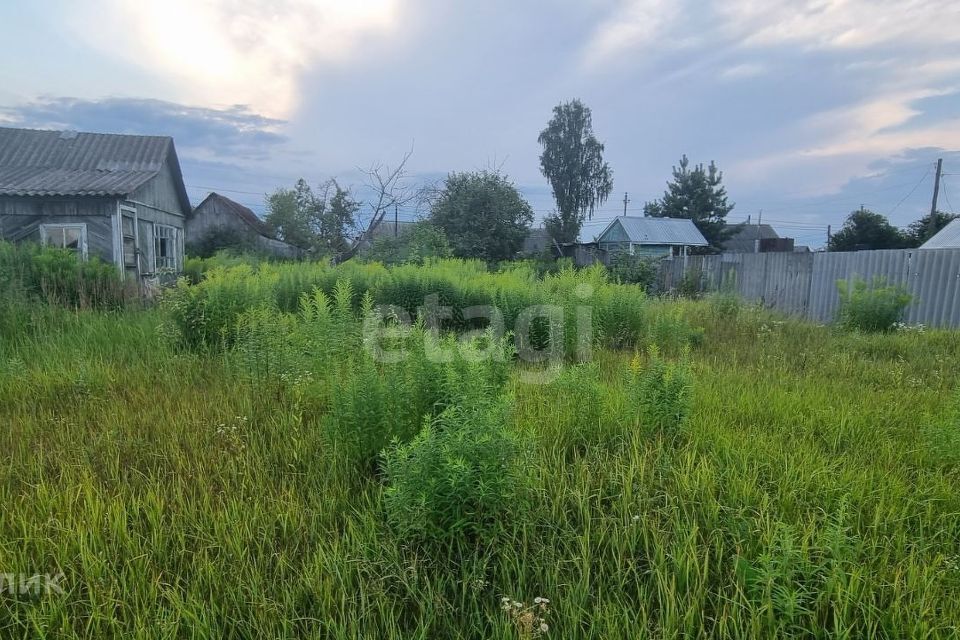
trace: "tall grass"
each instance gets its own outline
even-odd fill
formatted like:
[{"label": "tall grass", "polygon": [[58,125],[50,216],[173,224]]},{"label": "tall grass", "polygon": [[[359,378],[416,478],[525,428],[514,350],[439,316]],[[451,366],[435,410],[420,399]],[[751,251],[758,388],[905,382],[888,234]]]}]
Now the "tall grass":
[{"label": "tall grass", "polygon": [[[391,291],[428,291],[423,282],[453,283],[448,294],[466,302],[482,294],[517,306],[546,299],[572,309],[583,297],[626,296],[598,272],[538,276],[522,269],[494,274],[455,261],[395,272],[378,266],[305,267],[302,275],[273,264],[210,271],[199,286],[178,288],[189,309],[42,311],[35,301],[24,304],[43,321],[43,331],[7,325],[0,341],[0,430],[0,573],[57,574],[64,593],[0,594],[0,637],[140,637],[523,638],[523,627],[500,608],[503,596],[527,603],[549,598],[547,637],[953,637],[960,623],[960,484],[955,446],[960,350],[955,331],[847,334],[716,301],[657,301],[641,298],[600,307],[624,320],[590,316],[606,331],[586,364],[571,361],[547,384],[528,384],[507,343],[482,334],[462,349],[456,335],[435,334],[421,324],[398,329],[380,346],[408,353],[398,362],[376,361],[364,345],[362,329],[383,281],[392,278]],[[611,328],[636,322],[637,338],[608,342]],[[426,344],[453,350],[447,363],[425,357]],[[479,360],[469,350],[490,348],[504,357]]]}]

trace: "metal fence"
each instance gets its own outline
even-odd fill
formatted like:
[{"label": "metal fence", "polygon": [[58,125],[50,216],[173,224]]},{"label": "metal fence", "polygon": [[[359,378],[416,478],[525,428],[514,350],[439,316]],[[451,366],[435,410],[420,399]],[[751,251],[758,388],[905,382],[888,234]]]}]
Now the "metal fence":
[{"label": "metal fence", "polygon": [[728,254],[676,258],[662,262],[658,274],[658,283],[662,291],[674,291],[684,286],[706,291],[722,290],[735,292],[745,299],[757,301],[771,308],[819,322],[830,322],[835,318],[839,304],[837,281],[861,278],[871,282],[875,276],[883,277],[888,284],[902,285],[913,297],[904,319],[907,323],[946,327],[960,327],[960,249],[918,250],[914,249],[833,253],[784,253]]}]

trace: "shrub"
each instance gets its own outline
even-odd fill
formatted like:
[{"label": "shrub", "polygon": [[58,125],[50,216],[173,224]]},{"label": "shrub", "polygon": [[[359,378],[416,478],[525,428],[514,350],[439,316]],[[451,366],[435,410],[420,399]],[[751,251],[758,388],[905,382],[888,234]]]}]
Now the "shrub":
[{"label": "shrub", "polygon": [[639,358],[635,358],[631,365],[632,375],[632,392],[637,405],[640,424],[645,427],[652,428],[667,436],[677,436],[691,408],[691,382],[688,367],[685,363],[671,363],[664,360],[656,346],[651,346],[648,352],[650,358],[645,367],[640,364]]},{"label": "shrub", "polygon": [[383,496],[388,520],[401,539],[426,546],[451,546],[490,543],[503,529],[506,521],[520,519],[527,510],[524,504],[527,498],[522,464],[525,451],[523,440],[506,425],[506,406],[502,401],[468,406],[457,405],[446,408],[438,417],[426,421],[422,430],[409,444],[395,444],[383,454],[384,468],[388,486]]},{"label": "shrub", "polygon": [[912,298],[902,286],[886,286],[884,278],[878,277],[873,280],[872,285],[860,278],[855,279],[852,285],[844,280],[836,282],[840,295],[839,324],[848,329],[869,332],[890,331],[901,318],[906,308],[910,303]]},{"label": "shrub", "polygon": [[644,290],[648,290],[655,284],[657,273],[657,259],[636,255],[631,255],[626,252],[618,252],[613,255],[609,268],[610,275],[617,282],[623,284],[635,284],[641,286]]}]

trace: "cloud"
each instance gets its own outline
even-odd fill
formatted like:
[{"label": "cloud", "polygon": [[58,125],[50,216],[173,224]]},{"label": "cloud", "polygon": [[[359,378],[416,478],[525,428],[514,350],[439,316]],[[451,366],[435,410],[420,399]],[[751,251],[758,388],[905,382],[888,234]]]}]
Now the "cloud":
[{"label": "cloud", "polygon": [[163,78],[181,93],[173,99],[196,103],[218,105],[243,103],[251,105],[261,113],[282,117],[289,115],[298,103],[298,77],[314,63],[341,63],[357,53],[362,42],[389,30],[395,25],[398,0],[359,0],[346,2],[335,0],[168,0],[161,2],[128,2],[124,0],[97,0],[96,4],[72,5],[70,21],[74,34],[98,50],[123,59]]},{"label": "cloud", "polygon": [[589,68],[606,62],[612,58],[657,44],[664,40],[662,33],[672,26],[674,20],[679,14],[678,3],[667,0],[629,0],[621,3],[611,12],[608,18],[599,24],[585,46],[582,53],[582,63],[584,67]]},{"label": "cloud", "polygon": [[960,41],[960,34],[956,27],[960,18],[960,6],[949,0],[934,0],[923,2],[907,2],[902,0],[732,0],[716,5],[720,29],[734,37],[741,38],[744,46],[786,46],[799,45],[811,48],[854,49],[894,43],[901,47],[915,45],[926,47]]},{"label": "cloud", "polygon": [[720,78],[726,80],[736,80],[754,77],[762,75],[766,73],[767,69],[765,65],[758,63],[748,62],[731,66],[724,69],[720,74]]},{"label": "cloud", "polygon": [[153,99],[110,98],[101,100],[84,100],[67,97],[50,97],[15,106],[0,108],[0,120],[11,126],[47,129],[69,129],[85,131],[173,136],[181,154],[196,158],[228,158],[232,160],[263,160],[268,158],[271,151],[287,140],[280,130],[284,122],[254,113],[246,106],[237,105],[223,109],[194,107]]}]

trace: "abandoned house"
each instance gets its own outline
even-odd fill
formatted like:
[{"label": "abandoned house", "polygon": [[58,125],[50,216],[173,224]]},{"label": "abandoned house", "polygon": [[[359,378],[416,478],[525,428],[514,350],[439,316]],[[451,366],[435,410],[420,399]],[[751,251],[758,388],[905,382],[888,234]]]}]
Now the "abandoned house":
[{"label": "abandoned house", "polygon": [[0,127],[0,238],[16,242],[33,242],[73,250],[84,260],[95,257],[115,265],[128,278],[141,280],[182,271],[184,244],[184,222],[191,209],[172,138],[166,137],[30,130]]},{"label": "abandoned house", "polygon": [[217,193],[210,193],[186,219],[186,236],[191,255],[208,256],[221,249],[236,249],[255,252],[281,258],[298,258],[303,256],[305,250],[281,240],[277,239],[271,228],[249,208]]}]

